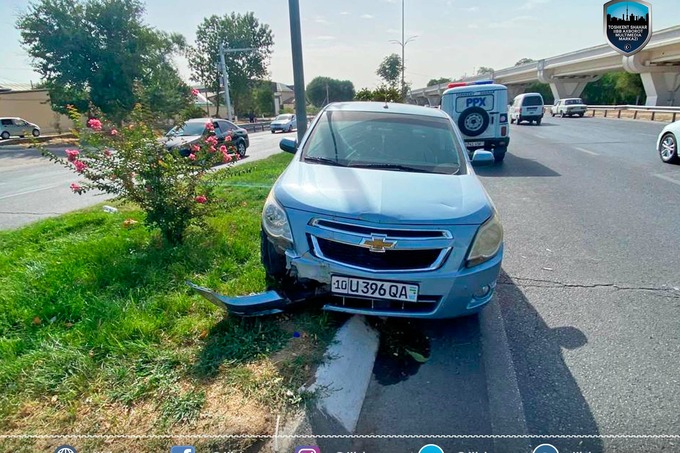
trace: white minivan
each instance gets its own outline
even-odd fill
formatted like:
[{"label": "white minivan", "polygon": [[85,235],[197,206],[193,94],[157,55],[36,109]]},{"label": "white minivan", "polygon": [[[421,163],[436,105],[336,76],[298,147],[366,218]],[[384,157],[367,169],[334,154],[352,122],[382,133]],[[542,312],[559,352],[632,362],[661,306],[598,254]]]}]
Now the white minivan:
[{"label": "white minivan", "polygon": [[510,108],[510,122],[519,124],[523,121],[534,122],[538,125],[540,125],[544,114],[544,102],[540,93],[524,93],[515,97],[513,103]]},{"label": "white minivan", "polygon": [[509,142],[509,134],[507,104],[507,86],[496,84],[490,80],[472,82],[458,82],[450,83],[447,90],[442,94],[441,108],[454,120],[463,136],[467,149],[471,152],[477,149],[483,149],[493,152],[495,161],[503,162]]}]

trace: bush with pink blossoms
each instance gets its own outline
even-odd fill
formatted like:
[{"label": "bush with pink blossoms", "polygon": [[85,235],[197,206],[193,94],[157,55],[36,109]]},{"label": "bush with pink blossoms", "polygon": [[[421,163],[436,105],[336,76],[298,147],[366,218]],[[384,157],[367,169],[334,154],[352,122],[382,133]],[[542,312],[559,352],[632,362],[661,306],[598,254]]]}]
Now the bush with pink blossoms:
[{"label": "bush with pink blossoms", "polygon": [[[80,180],[70,184],[71,191],[78,194],[97,191],[113,195],[120,199],[139,205],[146,213],[145,222],[149,228],[158,228],[166,241],[173,245],[182,242],[190,225],[197,224],[209,213],[214,199],[212,195],[216,179],[229,172],[214,172],[208,182],[206,176],[213,166],[237,160],[236,148],[230,143],[219,147],[215,137],[209,133],[201,143],[192,147],[189,157],[184,157],[176,150],[168,150],[156,132],[148,125],[153,123],[140,105],[133,112],[130,123],[118,130],[110,126],[103,118],[91,118],[86,123],[87,127],[74,130],[79,142],[77,149],[67,149],[65,159],[44,149],[42,153],[52,160],[74,171]],[[69,106],[69,113],[75,124],[82,124],[81,115],[73,108]]]}]

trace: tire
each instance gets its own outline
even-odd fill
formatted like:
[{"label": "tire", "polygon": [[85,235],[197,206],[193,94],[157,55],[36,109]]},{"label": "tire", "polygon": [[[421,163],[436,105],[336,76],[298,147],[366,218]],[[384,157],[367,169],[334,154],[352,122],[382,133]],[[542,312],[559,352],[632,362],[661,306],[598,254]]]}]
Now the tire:
[{"label": "tire", "polygon": [[551,113],[552,117],[555,117],[557,115],[555,113]]},{"label": "tire", "polygon": [[21,135],[18,137],[22,138],[25,138],[25,135]]},{"label": "tire", "polygon": [[40,131],[37,129],[33,129],[32,134],[33,137],[39,137],[40,135]]},{"label": "tire", "polygon": [[261,259],[266,275],[278,281],[279,281],[285,277],[287,272],[286,267],[286,257],[277,252],[275,247],[268,239],[265,233],[261,229]]},{"label": "tire", "polygon": [[275,131],[273,130],[270,131],[272,132],[270,133],[275,134]]},{"label": "tire", "polygon": [[471,107],[462,112],[458,120],[458,126],[462,133],[470,137],[475,137],[482,134],[488,127],[490,119],[488,113],[483,109],[479,107]]},{"label": "tire", "polygon": [[6,140],[10,138],[10,134],[6,131],[4,131],[0,136],[3,140]]},{"label": "tire", "polygon": [[680,163],[680,157],[678,153],[678,143],[677,139],[674,134],[669,132],[664,135],[661,140],[659,148],[659,155],[662,161],[669,164],[676,163]]},{"label": "tire", "polygon": [[245,157],[247,148],[246,147],[245,142],[244,140],[240,140],[236,143],[237,151],[240,157]]},{"label": "tire", "polygon": [[502,163],[505,157],[507,151],[507,147],[498,147],[493,150],[494,158],[495,162],[498,163]]},{"label": "tire", "polygon": [[584,114],[585,113],[579,113],[578,116],[579,118],[583,118]]},{"label": "tire", "polygon": [[535,121],[537,126],[540,126],[541,125],[542,119],[538,118],[540,119],[538,119]]},{"label": "tire", "polygon": [[522,121],[521,117],[518,117],[516,120],[516,124],[519,125],[520,125],[521,121]]}]

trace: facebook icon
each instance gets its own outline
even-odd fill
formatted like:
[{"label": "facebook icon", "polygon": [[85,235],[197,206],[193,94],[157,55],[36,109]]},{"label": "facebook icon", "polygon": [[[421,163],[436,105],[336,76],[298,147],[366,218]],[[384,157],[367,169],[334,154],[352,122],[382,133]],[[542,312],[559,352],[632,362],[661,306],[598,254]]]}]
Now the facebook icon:
[{"label": "facebook icon", "polygon": [[171,449],[170,453],[196,453],[195,448],[196,447],[190,446],[172,446]]}]

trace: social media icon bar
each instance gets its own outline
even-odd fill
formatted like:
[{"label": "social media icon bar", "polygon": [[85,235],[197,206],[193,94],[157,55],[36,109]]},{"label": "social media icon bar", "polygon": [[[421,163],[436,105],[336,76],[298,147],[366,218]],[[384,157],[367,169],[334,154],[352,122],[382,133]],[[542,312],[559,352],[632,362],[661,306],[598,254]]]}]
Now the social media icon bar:
[{"label": "social media icon bar", "polygon": [[77,453],[76,449],[73,447],[69,445],[61,445],[55,449],[55,453]]},{"label": "social media icon bar", "polygon": [[533,453],[559,453],[558,449],[552,445],[550,444],[542,444],[538,446],[533,450]]},{"label": "social media icon bar", "polygon": [[299,446],[295,448],[295,453],[320,453],[320,448],[316,446]]},{"label": "social media icon bar", "polygon": [[193,446],[175,446],[171,447],[170,453],[196,453],[195,447]]},{"label": "social media icon bar", "polygon": [[424,446],[419,450],[419,453],[444,453],[443,449],[437,445],[433,444],[429,444]]}]

